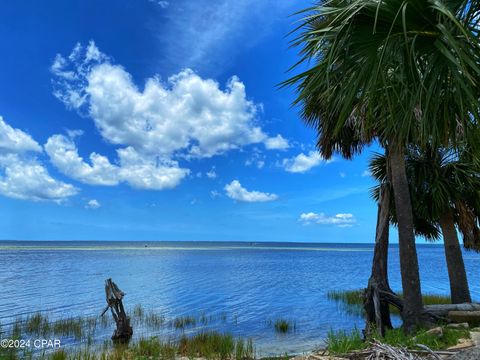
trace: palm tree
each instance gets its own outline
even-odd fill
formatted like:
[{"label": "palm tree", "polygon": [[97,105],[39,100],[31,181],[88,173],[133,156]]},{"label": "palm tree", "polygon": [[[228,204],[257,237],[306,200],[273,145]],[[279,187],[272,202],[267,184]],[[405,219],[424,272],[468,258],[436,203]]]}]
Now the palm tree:
[{"label": "palm tree", "polygon": [[[472,162],[466,151],[460,152],[447,149],[430,149],[426,151],[410,146],[406,160],[408,177],[416,218],[415,225],[416,233],[432,240],[438,239],[438,227],[442,231],[450,283],[452,303],[471,302],[470,294],[462,255],[455,225],[460,223],[465,244],[469,247],[478,249],[479,234],[478,221],[471,221],[475,213],[471,204],[479,201],[478,194],[472,196],[472,189],[477,192],[480,187],[480,181],[478,163]],[[390,187],[387,178],[387,169],[385,156],[378,154],[372,159],[370,168],[373,175],[380,183],[374,190],[374,197],[378,200],[384,187]],[[392,224],[396,222],[394,210],[390,215]]]},{"label": "palm tree", "polygon": [[478,227],[475,223],[471,224],[470,230],[466,231],[465,225],[470,218],[469,203],[472,204],[472,190],[476,191],[480,186],[479,168],[478,164],[464,161],[465,157],[464,153],[441,148],[422,151],[414,149],[410,152],[407,162],[412,186],[416,195],[417,212],[438,223],[442,231],[449,277],[452,303],[471,302],[471,298],[464,264],[456,227],[455,225],[461,223],[468,243],[468,233],[478,233]]},{"label": "palm tree", "polygon": [[356,151],[361,151],[362,145],[376,139],[388,152],[395,205],[398,222],[400,259],[404,300],[403,318],[407,332],[421,321],[423,308],[414,233],[412,207],[405,167],[405,149],[408,144],[424,145],[430,142],[434,146],[450,143],[454,144],[476,131],[479,118],[478,88],[480,49],[478,42],[478,21],[479,1],[397,0],[330,0],[305,10],[306,15],[297,30],[300,34],[293,44],[302,47],[300,63],[312,64],[309,69],[285,81],[282,85],[296,85],[298,94],[295,104],[301,104],[302,118],[319,132],[319,148],[324,156],[329,157],[329,149],[322,148],[322,133],[340,134],[345,131],[354,133],[359,142]]},{"label": "palm tree", "polygon": [[[386,329],[392,329],[389,305],[392,304],[401,310],[403,307],[403,303],[391,289],[388,280],[388,263],[389,229],[390,224],[396,224],[394,201],[391,196],[392,190],[392,186],[388,176],[389,170],[385,155],[378,154],[370,161],[370,173],[380,183],[372,189],[372,195],[378,205],[376,234],[372,270],[364,296],[364,307],[366,314],[367,325],[366,330],[368,333],[372,327],[383,336]],[[434,240],[439,238],[439,233],[437,228],[429,221],[414,215],[414,226],[415,234],[423,237],[429,240]]]}]

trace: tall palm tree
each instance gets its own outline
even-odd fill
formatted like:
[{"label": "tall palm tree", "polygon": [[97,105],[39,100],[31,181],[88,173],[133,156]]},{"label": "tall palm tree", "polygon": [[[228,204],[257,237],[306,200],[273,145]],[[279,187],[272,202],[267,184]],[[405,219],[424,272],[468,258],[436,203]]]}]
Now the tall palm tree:
[{"label": "tall palm tree", "polygon": [[[406,159],[408,179],[416,217],[415,227],[417,233],[435,241],[438,237],[436,228],[440,228],[443,236],[448,271],[450,283],[452,303],[472,302],[471,300],[466,273],[455,224],[461,224],[464,242],[468,247],[478,249],[479,234],[478,221],[471,221],[474,213],[470,204],[479,201],[478,195],[472,195],[472,190],[480,189],[480,172],[478,164],[465,156],[466,151],[461,152],[445,149],[429,149],[425,151],[415,147],[410,147]],[[370,168],[373,175],[381,184],[374,189],[374,198],[379,199],[384,186],[388,187],[386,159],[383,155],[378,154],[372,159]],[[395,212],[390,213],[391,222],[395,223]]]},{"label": "tall palm tree", "polygon": [[[472,204],[472,191],[480,188],[480,177],[478,163],[466,161],[464,153],[442,148],[423,151],[414,148],[409,153],[407,162],[412,186],[416,195],[417,212],[439,224],[443,236],[447,266],[450,281],[451,301],[455,303],[471,302],[471,298],[463,258],[457,233],[456,224],[461,223],[468,243],[468,237],[465,224],[471,219],[468,204]],[[478,233],[478,227],[474,222],[468,231],[468,233]]]},{"label": "tall palm tree", "polygon": [[[390,287],[388,279],[388,263],[389,229],[390,224],[396,224],[395,209],[394,202],[391,196],[392,190],[386,156],[381,154],[376,154],[370,162],[370,171],[372,176],[380,183],[372,189],[372,195],[378,205],[376,233],[374,252],[371,275],[368,284],[364,297],[364,307],[367,317],[367,326],[366,330],[370,331],[372,327],[383,336],[386,329],[392,328],[389,305],[392,304],[401,309],[403,308],[403,302],[394,293]],[[435,225],[430,221],[420,217],[414,213],[414,228],[416,236],[421,236],[429,240],[435,240],[439,238],[439,232]],[[412,194],[412,198],[415,199],[415,194]]]},{"label": "tall palm tree", "polygon": [[[416,0],[328,0],[305,10],[305,16],[297,30],[300,34],[293,44],[302,47],[300,63],[311,64],[309,69],[285,81],[282,85],[296,85],[298,94],[295,104],[301,104],[303,119],[320,133],[326,132],[337,134],[351,130],[360,141],[357,151],[361,150],[363,144],[376,139],[388,152],[398,225],[401,273],[404,298],[403,318],[407,332],[421,321],[423,307],[414,234],[412,207],[405,167],[405,149],[408,144],[452,144],[476,131],[479,118],[478,89],[480,49],[478,42],[478,24],[479,0],[460,1]],[[323,147],[319,136],[319,147],[324,156],[331,155]]]}]

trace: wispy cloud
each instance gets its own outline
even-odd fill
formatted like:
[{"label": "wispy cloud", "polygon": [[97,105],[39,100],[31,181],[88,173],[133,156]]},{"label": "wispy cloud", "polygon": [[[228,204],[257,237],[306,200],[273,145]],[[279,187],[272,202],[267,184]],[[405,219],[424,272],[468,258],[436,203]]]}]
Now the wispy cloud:
[{"label": "wispy cloud", "polygon": [[148,0],[152,3],[154,3],[156,4],[162,8],[164,9],[168,8],[170,4],[169,1],[159,0]]},{"label": "wispy cloud", "polygon": [[331,216],[327,215],[324,213],[318,213],[311,212],[307,213],[302,213],[300,216],[299,221],[306,225],[310,224],[333,225],[340,227],[350,227],[356,224],[356,220],[353,214],[347,213],[341,213]]},{"label": "wispy cloud", "polygon": [[222,0],[216,1],[213,7],[211,0],[180,0],[170,4],[166,20],[157,31],[162,53],[169,62],[181,68],[189,67],[198,70],[203,70],[207,68],[212,71],[225,68],[239,51],[245,51],[256,44],[272,31],[275,24],[279,19],[283,19],[295,10],[295,2],[289,1],[267,0],[260,1],[254,0],[237,1],[233,0]]},{"label": "wispy cloud", "polygon": [[215,179],[217,176],[217,174],[215,170],[215,167],[213,166],[210,171],[206,172],[206,176],[210,179]]}]

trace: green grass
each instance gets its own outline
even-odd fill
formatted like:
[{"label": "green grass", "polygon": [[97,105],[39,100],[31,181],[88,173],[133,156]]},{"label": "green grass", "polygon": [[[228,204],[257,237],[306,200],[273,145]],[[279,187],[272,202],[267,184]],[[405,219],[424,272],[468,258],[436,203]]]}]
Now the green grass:
[{"label": "green grass", "polygon": [[25,323],[25,331],[30,334],[43,335],[47,335],[50,331],[50,323],[48,317],[40,313],[36,313],[28,316]]},{"label": "green grass", "polygon": [[434,350],[441,350],[457,344],[460,339],[470,338],[470,332],[466,329],[451,329],[446,327],[442,327],[443,334],[438,336],[427,334],[427,330],[421,329],[414,335],[408,335],[400,328],[388,330],[383,338],[377,335],[373,335],[364,342],[360,330],[356,329],[349,333],[342,331],[335,332],[329,331],[326,341],[326,346],[329,353],[335,355],[348,353],[355,350],[360,350],[366,348],[371,341],[376,340],[386,344],[398,347],[404,347],[410,349],[418,349],[417,344],[425,345]]},{"label": "green grass", "polygon": [[163,315],[159,315],[153,312],[150,312],[145,315],[144,319],[144,323],[148,326],[154,329],[158,329],[162,327],[165,323],[165,318]]},{"label": "green grass", "polygon": [[179,345],[179,353],[190,358],[199,357],[204,357],[208,359],[229,359],[234,358],[238,360],[245,359],[250,359],[254,358],[254,350],[253,343],[250,339],[246,342],[242,339],[235,340],[231,334],[222,334],[215,332],[203,332],[190,337],[183,336],[180,340]]},{"label": "green grass", "polygon": [[[24,318],[19,318],[8,328],[2,328],[2,338],[21,339],[35,336],[48,337],[62,337],[67,336],[74,337],[78,345],[50,353],[36,354],[6,349],[0,349],[0,360],[33,360],[33,358],[41,360],[145,360],[153,359],[172,360],[179,355],[191,358],[202,357],[210,360],[243,360],[255,358],[255,352],[252,340],[236,339],[232,335],[215,332],[199,332],[189,336],[185,335],[167,340],[155,337],[132,340],[129,345],[115,345],[110,341],[105,341],[102,345],[94,342],[96,328],[110,326],[114,330],[114,323],[108,314],[100,319],[95,317],[59,319],[51,320],[46,313],[36,313]],[[172,326],[183,331],[186,327],[192,327],[199,323],[206,324],[209,320],[226,321],[226,314],[214,317],[203,314],[198,318],[191,316],[178,317],[166,322],[165,317],[152,311],[147,312],[141,306],[137,306],[129,313],[136,326],[143,326],[144,332],[164,326]]]},{"label": "green grass", "polygon": [[88,322],[84,322],[81,318],[70,318],[68,319],[63,319],[57,320],[53,322],[53,334],[57,335],[68,336],[74,336],[74,338],[78,340],[82,338],[86,327],[94,326],[97,324],[92,322],[92,319]]},{"label": "green grass", "polygon": [[54,352],[50,357],[50,360],[67,360],[68,356],[64,349]]},{"label": "green grass", "polygon": [[178,317],[173,320],[173,326],[177,329],[183,329],[190,326],[195,326],[196,324],[196,318],[192,316],[184,316],[182,317]]},{"label": "green grass", "polygon": [[17,319],[12,329],[12,334],[13,338],[19,338],[22,333],[25,333],[29,335],[38,335],[45,336],[49,335],[64,336],[72,336],[79,341],[87,332],[91,332],[97,327],[96,318],[89,318],[85,319],[79,318],[74,318],[58,319],[53,321],[49,319],[47,315],[46,315],[39,312],[28,316],[25,320],[21,319]]},{"label": "green grass", "polygon": [[149,339],[142,339],[140,340],[130,348],[126,347],[121,350],[124,352],[130,352],[138,358],[144,357],[146,358],[155,357],[153,358],[171,359],[173,360],[177,351],[175,345],[169,342],[164,342],[160,341],[157,337],[153,337]]},{"label": "green grass", "polygon": [[[77,344],[95,345],[95,334],[98,329],[109,329],[113,330],[115,326],[114,322],[109,312],[100,318],[96,317],[53,319],[49,318],[49,313],[38,312],[22,318],[17,318],[15,322],[11,325],[1,328],[3,338],[18,339],[28,337],[73,337]],[[215,316],[202,313],[197,317],[193,316],[184,316],[171,319],[167,321],[164,315],[159,314],[153,311],[147,311],[140,304],[128,311],[128,313],[133,325],[136,329],[140,328],[148,334],[149,331],[154,331],[169,326],[174,328],[183,332],[186,328],[194,328],[197,324],[204,327],[212,321],[225,322],[228,318],[226,312]],[[1,360],[6,354],[2,354]],[[241,353],[241,349],[237,350]]]},{"label": "green grass", "polygon": [[296,326],[296,324],[292,321],[284,319],[277,319],[274,323],[274,328],[277,333],[285,334],[293,330],[295,330]]},{"label": "green grass", "polygon": [[[255,358],[255,351],[252,340],[236,339],[231,334],[224,334],[216,332],[202,332],[189,337],[183,336],[177,341],[163,341],[157,337],[153,337],[132,342],[130,345],[110,345],[104,348],[94,347],[85,347],[81,349],[70,348],[58,350],[52,353],[39,354],[35,359],[44,360],[146,360],[154,359],[174,360],[179,356],[185,356],[191,359],[200,357],[210,360],[249,360]],[[0,348],[0,360],[18,360],[33,359],[32,353],[25,357],[25,354]]]},{"label": "green grass", "polygon": [[[336,290],[328,292],[327,295],[328,299],[335,301],[343,305],[344,311],[349,314],[354,315],[363,316],[363,300],[362,296],[363,292],[363,288],[358,290],[354,290],[340,291]],[[423,301],[425,305],[450,304],[451,300],[449,296],[438,295],[434,294],[423,294]],[[399,315],[399,311],[396,307],[390,306],[390,310],[392,314]],[[398,296],[402,297],[402,293],[398,293]]]},{"label": "green grass", "polygon": [[329,353],[335,355],[348,353],[354,350],[359,350],[365,348],[366,344],[363,340],[360,332],[358,329],[354,329],[350,334],[344,331],[340,331],[336,332],[330,331],[327,336],[326,342],[326,346]]}]

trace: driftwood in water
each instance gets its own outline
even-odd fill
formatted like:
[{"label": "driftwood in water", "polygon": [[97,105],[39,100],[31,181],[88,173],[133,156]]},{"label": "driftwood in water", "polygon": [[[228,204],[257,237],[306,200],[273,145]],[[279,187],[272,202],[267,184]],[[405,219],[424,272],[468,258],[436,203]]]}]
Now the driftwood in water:
[{"label": "driftwood in water", "polygon": [[116,329],[112,336],[112,340],[116,342],[128,342],[133,334],[133,330],[130,324],[130,320],[127,316],[124,309],[123,305],[122,300],[125,294],[118,287],[110,278],[105,281],[105,290],[107,305],[101,315],[102,316],[110,309],[113,317],[116,323]]}]

